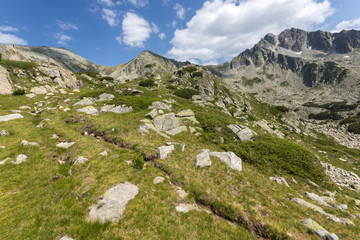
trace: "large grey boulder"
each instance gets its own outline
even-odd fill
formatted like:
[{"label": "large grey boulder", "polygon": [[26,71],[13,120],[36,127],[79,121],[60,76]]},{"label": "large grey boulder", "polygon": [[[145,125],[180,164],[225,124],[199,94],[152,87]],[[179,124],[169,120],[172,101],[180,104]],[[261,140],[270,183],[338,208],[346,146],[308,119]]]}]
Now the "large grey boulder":
[{"label": "large grey boulder", "polygon": [[130,107],[128,107],[124,105],[120,106],[117,106],[107,111],[110,111],[108,112],[119,113],[128,113],[133,111],[133,109],[130,105]]},{"label": "large grey boulder", "polygon": [[100,95],[98,100],[99,102],[112,100],[115,96],[112,94],[104,93]]},{"label": "large grey boulder", "polygon": [[3,116],[0,116],[0,122],[3,122],[12,120],[24,118],[23,117],[22,115],[17,113],[18,114],[11,114]]},{"label": "large grey boulder", "polygon": [[211,166],[211,162],[212,164],[210,157],[210,153],[208,149],[206,149],[201,152],[201,153],[196,156],[196,166],[203,167]]},{"label": "large grey boulder", "polygon": [[120,218],[123,214],[126,208],[126,204],[138,194],[139,190],[137,186],[132,184],[128,182],[124,182],[126,183],[119,184],[113,187],[106,191],[102,198],[98,203],[91,207],[90,211],[87,217],[87,221],[99,221],[103,223],[109,221],[114,222],[118,222]]},{"label": "large grey boulder", "polygon": [[176,117],[174,113],[169,113],[156,117],[154,120],[154,126],[160,131],[168,131],[168,130],[176,128],[180,126],[180,121]]},{"label": "large grey boulder", "polygon": [[158,113],[157,109],[153,109],[145,116],[151,119],[154,119],[158,114]]},{"label": "large grey boulder", "polygon": [[16,157],[16,161],[12,161],[13,164],[20,164],[27,161],[27,156],[23,154],[21,154]]},{"label": "large grey boulder", "polygon": [[310,219],[308,219],[301,221],[300,222],[304,224],[307,228],[313,231],[320,237],[323,239],[328,240],[338,240],[339,238],[334,233],[330,233],[324,228],[315,221],[309,218]]},{"label": "large grey boulder", "polygon": [[12,84],[9,73],[5,68],[0,65],[0,95],[4,95],[11,94],[12,92]]},{"label": "large grey boulder", "polygon": [[235,153],[228,151],[230,152],[210,152],[210,156],[213,156],[218,158],[223,162],[229,166],[231,168],[238,171],[242,171],[242,161]]},{"label": "large grey boulder", "polygon": [[186,132],[188,130],[186,126],[179,126],[179,127],[172,129],[168,131],[166,131],[166,134],[174,136],[175,135],[182,132]]},{"label": "large grey boulder", "polygon": [[158,147],[158,150],[160,154],[160,158],[163,159],[165,159],[169,153],[170,154],[174,149],[174,145],[169,145],[171,146],[164,146]]},{"label": "large grey boulder", "polygon": [[157,109],[170,110],[172,106],[171,105],[171,104],[168,105],[163,102],[159,101],[154,101],[156,102],[153,102],[151,106],[147,107],[150,109]]},{"label": "large grey boulder", "polygon": [[186,117],[193,117],[195,116],[194,112],[190,109],[188,109],[186,110],[180,111],[180,112],[176,114],[176,116],[181,118]]},{"label": "large grey boulder", "polygon": [[228,126],[238,137],[241,141],[246,141],[253,140],[254,134],[254,132],[252,130],[245,126],[238,124],[232,124]]},{"label": "large grey boulder", "polygon": [[81,109],[76,110],[79,112],[85,113],[91,115],[95,115],[99,112],[98,111],[95,107],[91,106],[88,106]]},{"label": "large grey boulder", "polygon": [[80,101],[74,104],[74,106],[80,105],[81,106],[91,105],[95,103],[94,102],[93,99],[89,98],[85,98]]}]

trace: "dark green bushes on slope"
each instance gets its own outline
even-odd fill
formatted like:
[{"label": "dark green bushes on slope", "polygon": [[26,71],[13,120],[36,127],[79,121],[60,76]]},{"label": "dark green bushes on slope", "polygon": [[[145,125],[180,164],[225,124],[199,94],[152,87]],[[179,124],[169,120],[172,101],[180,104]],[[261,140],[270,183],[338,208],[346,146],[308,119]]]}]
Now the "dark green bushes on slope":
[{"label": "dark green bushes on slope", "polygon": [[175,95],[179,97],[187,99],[191,99],[193,95],[197,95],[198,93],[199,92],[193,89],[179,89],[181,90],[177,90],[174,92],[174,96]]}]

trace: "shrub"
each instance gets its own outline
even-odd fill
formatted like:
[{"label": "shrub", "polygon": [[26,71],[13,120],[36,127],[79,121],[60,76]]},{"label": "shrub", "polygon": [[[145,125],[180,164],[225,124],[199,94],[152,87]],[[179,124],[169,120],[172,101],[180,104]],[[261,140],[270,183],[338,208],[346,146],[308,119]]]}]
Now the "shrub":
[{"label": "shrub", "polygon": [[0,52],[0,61],[2,58],[2,54]]},{"label": "shrub", "polygon": [[284,112],[289,112],[289,108],[285,107],[286,106],[278,105],[280,106],[276,106],[276,109],[280,111],[281,112],[286,113]]},{"label": "shrub", "polygon": [[198,93],[199,92],[193,89],[179,89],[181,90],[177,90],[174,92],[174,96],[175,95],[179,97],[187,99],[191,99],[193,95],[197,95]]},{"label": "shrub", "polygon": [[36,64],[33,62],[14,61],[12,60],[2,59],[1,62],[4,66],[12,68],[21,68],[25,70],[29,70],[34,68],[35,66],[36,68]]},{"label": "shrub", "polygon": [[146,68],[151,68],[156,65],[155,63],[153,64],[147,64],[143,67]]},{"label": "shrub", "polygon": [[193,72],[192,75],[192,77],[203,77],[203,72],[196,71],[198,72]]},{"label": "shrub", "polygon": [[132,160],[133,164],[132,166],[136,169],[138,170],[142,170],[144,166],[144,160],[142,156],[140,154],[136,153]]},{"label": "shrub", "polygon": [[248,79],[245,77],[242,78],[243,84],[244,86],[248,86],[252,87],[255,84],[260,84],[263,80],[257,77],[256,77],[252,79]]},{"label": "shrub", "polygon": [[348,131],[356,134],[360,134],[360,124],[358,121],[357,123],[353,123],[349,125],[347,129]]},{"label": "shrub", "polygon": [[327,119],[335,120],[339,120],[343,118],[338,114],[334,112],[321,112],[317,114],[309,114],[308,118],[310,119],[321,120],[329,120]]},{"label": "shrub", "polygon": [[150,79],[145,79],[147,80],[143,80],[139,82],[139,86],[146,87],[150,87],[157,86],[157,85],[154,80]]},{"label": "shrub", "polygon": [[20,95],[24,95],[25,94],[25,90],[23,89],[15,89],[12,94],[12,95],[16,96]]},{"label": "shrub", "polygon": [[197,71],[197,68],[194,66],[188,66],[183,68],[184,71],[192,73],[193,72]]},{"label": "shrub", "polygon": [[343,120],[339,123],[341,125],[355,123],[360,123],[360,117],[358,116],[352,116],[354,117],[349,117]]},{"label": "shrub", "polygon": [[108,76],[103,77],[99,78],[100,81],[106,80],[109,81],[113,81],[114,79],[115,78]]}]

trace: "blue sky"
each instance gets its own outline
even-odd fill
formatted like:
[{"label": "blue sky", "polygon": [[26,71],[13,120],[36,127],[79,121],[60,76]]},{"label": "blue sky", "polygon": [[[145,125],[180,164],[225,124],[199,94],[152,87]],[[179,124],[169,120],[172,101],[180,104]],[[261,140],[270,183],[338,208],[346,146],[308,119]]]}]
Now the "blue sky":
[{"label": "blue sky", "polygon": [[127,62],[134,58],[142,51],[146,49],[167,57],[179,60],[189,60],[195,63],[206,64],[215,64],[228,61],[245,49],[253,46],[261,37],[270,32],[276,34],[287,28],[294,27],[306,30],[314,30],[339,31],[343,29],[360,29],[360,0],[211,0],[207,1],[195,0],[41,0],[1,0],[0,29],[0,44],[6,44],[14,41],[19,45],[64,47],[89,60],[99,64],[113,66]]}]

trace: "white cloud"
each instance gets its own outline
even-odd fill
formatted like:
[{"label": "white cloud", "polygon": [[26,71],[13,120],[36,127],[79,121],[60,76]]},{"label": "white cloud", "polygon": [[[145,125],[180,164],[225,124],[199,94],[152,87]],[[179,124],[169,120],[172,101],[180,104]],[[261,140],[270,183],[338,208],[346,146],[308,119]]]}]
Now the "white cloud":
[{"label": "white cloud", "polygon": [[65,33],[57,33],[56,32],[55,37],[58,41],[58,44],[63,45],[67,45],[67,42],[73,39],[72,38],[72,37],[69,36],[64,34]]},{"label": "white cloud", "polygon": [[138,8],[143,7],[144,7],[149,4],[148,0],[128,0],[128,2],[132,4],[136,7]]},{"label": "white cloud", "polygon": [[160,30],[156,24],[154,23],[151,24],[152,28],[152,32],[156,34],[160,31]]},{"label": "white cloud", "polygon": [[28,43],[29,42],[12,34],[4,33],[0,32],[0,44],[12,44],[12,42],[19,45],[27,45]]},{"label": "white cloud", "polygon": [[217,60],[229,60],[247,48],[252,47],[262,37],[268,33],[278,34],[284,29],[293,27],[307,30],[311,30],[315,26],[323,23],[334,11],[331,6],[329,0],[286,0],[248,0],[244,1],[236,0],[214,0],[205,2],[201,9],[197,11],[195,16],[187,23],[185,29],[177,29],[171,42],[173,46],[167,53],[167,56],[181,60],[198,60],[202,62],[211,62]]},{"label": "white cloud", "polygon": [[181,4],[177,3],[176,3],[173,9],[176,11],[176,14],[179,19],[184,19],[185,15],[185,10],[183,6]]},{"label": "white cloud", "polygon": [[7,32],[18,32],[19,30],[17,28],[10,26],[0,26],[0,31]]},{"label": "white cloud", "polygon": [[172,0],[162,0],[162,4],[165,5],[166,5]]},{"label": "white cloud", "polygon": [[166,34],[165,33],[161,33],[157,36],[162,40],[164,40],[166,38]]},{"label": "white cloud", "polygon": [[150,37],[150,35],[153,31],[149,23],[143,18],[134,13],[130,12],[127,12],[123,19],[122,24],[123,37],[122,41],[126,44],[132,47],[142,47],[144,46],[144,42]]},{"label": "white cloud", "polygon": [[338,24],[332,31],[333,32],[339,32],[343,30],[360,29],[360,18],[359,18],[357,19],[356,19],[348,21],[343,21]]},{"label": "white cloud", "polygon": [[173,28],[174,27],[177,25],[177,21],[173,20],[171,24]]},{"label": "white cloud", "polygon": [[118,37],[115,37],[116,40],[121,46],[122,40],[121,36],[117,36]]},{"label": "white cloud", "polygon": [[70,29],[78,30],[78,28],[76,24],[72,23],[66,23],[60,20],[56,20],[57,23],[59,27],[63,30],[72,30]]},{"label": "white cloud", "polygon": [[111,0],[97,0],[98,3],[106,5],[108,7],[114,7],[115,5],[115,3]]},{"label": "white cloud", "polygon": [[109,26],[113,27],[118,25],[119,21],[117,17],[117,13],[113,10],[108,9],[104,8],[102,10],[102,18],[108,22]]}]

